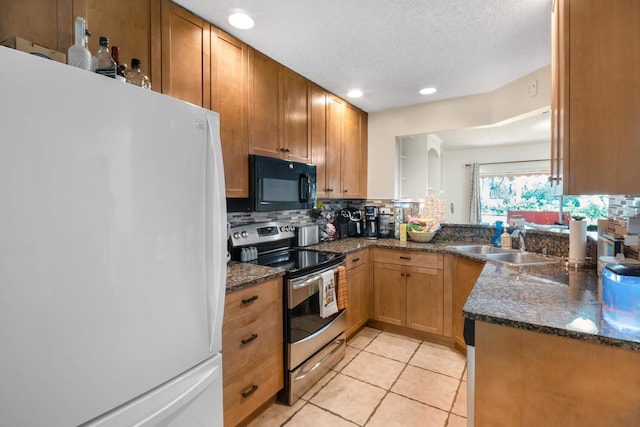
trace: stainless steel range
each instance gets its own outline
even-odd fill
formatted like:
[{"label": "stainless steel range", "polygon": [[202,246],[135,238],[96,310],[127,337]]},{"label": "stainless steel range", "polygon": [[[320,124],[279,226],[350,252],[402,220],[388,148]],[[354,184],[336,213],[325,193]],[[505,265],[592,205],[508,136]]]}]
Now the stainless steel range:
[{"label": "stainless steel range", "polygon": [[284,388],[278,395],[278,400],[290,405],[300,398],[308,389],[340,360],[344,357],[346,341],[345,333],[346,321],[344,310],[326,318],[320,317],[320,305],[319,292],[322,281],[322,272],[333,271],[337,276],[338,266],[346,264],[344,254],[295,248],[295,226],[285,222],[269,222],[232,227],[231,232],[230,245],[231,259],[285,270],[283,303],[284,332]]}]

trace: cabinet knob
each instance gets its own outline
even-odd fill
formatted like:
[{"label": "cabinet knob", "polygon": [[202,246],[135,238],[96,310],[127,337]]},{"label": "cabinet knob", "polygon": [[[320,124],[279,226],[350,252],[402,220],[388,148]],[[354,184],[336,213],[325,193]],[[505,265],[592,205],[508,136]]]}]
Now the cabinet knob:
[{"label": "cabinet knob", "polygon": [[346,193],[349,191],[346,189],[344,189],[343,192]]},{"label": "cabinet knob", "polygon": [[405,274],[403,273],[401,273],[401,277],[405,277]]},{"label": "cabinet knob", "polygon": [[288,153],[289,151],[290,153],[290,149],[289,148],[285,148],[284,151]]}]

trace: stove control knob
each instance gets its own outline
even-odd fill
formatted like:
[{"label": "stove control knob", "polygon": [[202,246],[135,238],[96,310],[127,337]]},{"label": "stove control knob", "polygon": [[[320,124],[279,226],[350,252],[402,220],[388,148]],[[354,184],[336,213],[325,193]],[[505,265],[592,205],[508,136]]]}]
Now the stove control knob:
[{"label": "stove control knob", "polygon": [[286,226],[281,226],[280,229],[281,233],[282,232],[286,231]]},{"label": "stove control knob", "polygon": [[248,236],[248,235],[247,231],[242,231],[241,234],[243,238],[249,237]]},{"label": "stove control knob", "polygon": [[240,235],[238,232],[234,232],[233,234],[233,238],[236,239],[237,239],[241,236]]}]

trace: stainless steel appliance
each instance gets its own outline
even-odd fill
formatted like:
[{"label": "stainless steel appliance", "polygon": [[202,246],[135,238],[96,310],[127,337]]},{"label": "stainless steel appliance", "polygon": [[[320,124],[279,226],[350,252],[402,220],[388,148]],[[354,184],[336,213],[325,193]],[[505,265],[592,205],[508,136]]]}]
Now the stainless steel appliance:
[{"label": "stainless steel appliance", "polygon": [[299,399],[322,376],[344,357],[346,342],[345,332],[346,320],[344,309],[326,318],[320,317],[320,304],[319,293],[323,272],[332,271],[337,275],[337,267],[346,263],[344,254],[303,249],[293,247],[296,241],[295,226],[281,222],[269,222],[234,227],[231,231],[231,249],[232,259],[240,261],[243,251],[256,253],[255,259],[248,261],[256,264],[285,270],[283,303],[284,333],[284,369],[285,373],[284,388],[278,395],[279,400],[290,405]]},{"label": "stainless steel appliance", "polygon": [[316,200],[316,166],[314,165],[255,155],[249,155],[250,187],[250,199],[255,211],[295,210],[300,209],[312,209]]},{"label": "stainless steel appliance", "polygon": [[365,206],[364,211],[364,237],[370,239],[376,239],[378,236],[378,206]]},{"label": "stainless steel appliance", "polygon": [[319,243],[319,229],[317,224],[304,224],[306,225],[296,226],[297,246],[302,247],[308,246]]}]

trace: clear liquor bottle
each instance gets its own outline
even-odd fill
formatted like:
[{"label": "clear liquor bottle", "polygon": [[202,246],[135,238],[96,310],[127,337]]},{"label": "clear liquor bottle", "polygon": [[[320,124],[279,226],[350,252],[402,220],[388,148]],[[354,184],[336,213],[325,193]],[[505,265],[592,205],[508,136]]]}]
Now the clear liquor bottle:
[{"label": "clear liquor bottle", "polygon": [[151,89],[151,83],[149,78],[141,72],[140,64],[140,60],[136,58],[132,58],[131,65],[131,70],[127,73],[126,78],[127,82],[146,89]]},{"label": "clear liquor bottle", "polygon": [[86,22],[84,18],[80,17],[76,17],[74,25],[75,37],[75,44],[68,49],[68,64],[75,67],[85,70],[90,71],[92,70],[92,57],[90,52],[87,48],[86,41]]},{"label": "clear liquor bottle", "polygon": [[104,75],[112,78],[116,77],[117,70],[117,66],[115,62],[112,58],[109,49],[109,42],[107,37],[101,36],[100,39],[100,47],[97,53],[93,58],[93,68],[96,73]]}]

